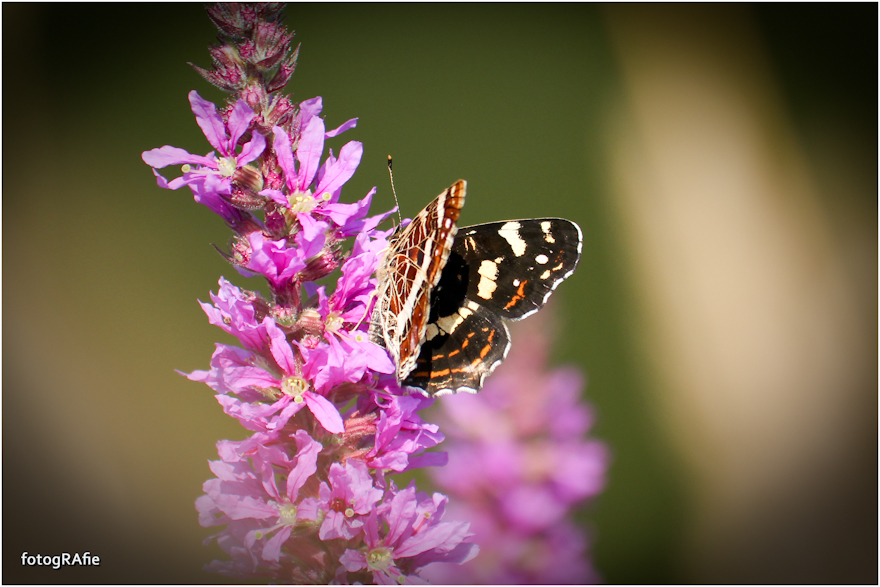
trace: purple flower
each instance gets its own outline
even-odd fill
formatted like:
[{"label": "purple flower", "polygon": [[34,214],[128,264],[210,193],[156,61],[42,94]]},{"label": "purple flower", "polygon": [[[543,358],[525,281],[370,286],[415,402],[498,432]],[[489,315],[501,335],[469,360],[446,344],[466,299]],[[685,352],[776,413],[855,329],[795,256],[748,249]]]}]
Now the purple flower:
[{"label": "purple flower", "polygon": [[[306,267],[305,250],[299,247],[289,247],[286,239],[277,240],[268,240],[261,232],[253,232],[248,235],[251,252],[250,260],[243,266],[252,273],[241,272],[248,276],[258,274],[264,275],[276,290],[280,289],[291,280],[295,275]],[[323,235],[320,235],[321,243],[323,245]]]},{"label": "purple flower", "polygon": [[[323,106],[322,97],[318,96],[304,101],[299,104],[299,111],[293,126],[295,128],[301,129],[306,127],[313,117],[317,116],[322,112]],[[354,118],[347,121],[335,129],[325,133],[325,138],[332,138],[356,126],[358,118]]]},{"label": "purple flower", "polygon": [[366,316],[374,287],[370,278],[379,260],[378,253],[367,232],[361,233],[356,240],[351,254],[341,268],[342,275],[338,281],[334,293],[328,298],[324,287],[317,288],[318,304],[316,310],[306,310],[321,326],[322,341],[296,344],[303,358],[302,370],[306,378],[314,382],[316,390],[324,392],[344,383],[357,383],[370,373],[390,373],[395,370],[385,350],[370,341],[366,332],[367,327]]},{"label": "purple flower", "polygon": [[305,377],[314,382],[315,388],[320,392],[325,392],[344,383],[359,383],[371,370],[390,372],[393,368],[386,354],[378,347],[369,341],[365,333],[359,332],[350,338],[345,339],[331,336],[326,342],[320,342],[312,349],[300,343],[296,343],[304,360],[302,368]]},{"label": "purple flower", "polygon": [[465,541],[471,536],[468,532],[468,524],[460,522],[441,522],[446,501],[446,497],[435,493],[433,498],[422,493],[418,494],[413,484],[397,493],[392,489],[390,496],[379,508],[372,510],[365,523],[365,547],[358,550],[347,549],[339,561],[348,572],[368,570],[377,584],[390,584],[410,582],[421,582],[415,573],[431,563],[446,562],[462,563],[473,558],[479,550],[477,546]]},{"label": "purple flower", "polygon": [[335,290],[328,300],[324,294],[319,301],[319,308],[323,318],[327,321],[331,314],[342,323],[362,323],[371,301],[375,285],[370,279],[379,265],[381,248],[388,242],[383,239],[372,242],[368,232],[361,232],[356,238],[350,255],[341,268],[342,275],[337,282]]},{"label": "purple flower", "polygon": [[[264,560],[278,562],[281,548],[298,522],[297,508],[300,489],[317,470],[316,463],[322,445],[314,440],[304,431],[300,429],[294,436],[298,453],[293,459],[288,458],[279,445],[269,446],[259,445],[246,455],[236,454],[240,458],[231,462],[223,461],[211,461],[211,469],[217,477],[204,483],[205,495],[197,500],[196,505],[202,526],[210,526],[242,520],[257,520],[262,523],[255,528],[251,523],[243,544],[250,549],[256,541],[261,540],[274,533],[273,537],[262,546],[261,555]],[[279,488],[276,478],[280,470],[287,474],[283,489]]]},{"label": "purple flower", "polygon": [[[220,394],[232,393],[239,396],[239,400],[223,395],[216,397],[226,412],[235,417],[248,428],[254,430],[269,430],[284,426],[289,419],[306,406],[326,430],[332,433],[343,433],[344,427],[338,409],[323,396],[311,390],[307,381],[299,374],[296,359],[283,331],[268,316],[263,320],[262,326],[269,338],[268,350],[272,360],[254,352],[218,344],[212,360],[210,371],[195,371],[188,375],[189,379],[206,383]],[[270,404],[256,403],[270,398],[278,400]]]},{"label": "purple flower", "polygon": [[424,451],[437,445],[444,439],[437,425],[426,423],[415,413],[434,402],[421,396],[390,396],[382,408],[377,422],[374,446],[366,455],[367,464],[376,469],[402,472],[413,468],[425,466],[441,466],[446,464],[446,453],[428,453],[420,456]]},{"label": "purple flower", "polygon": [[204,383],[220,394],[234,393],[246,401],[258,401],[265,400],[267,396],[257,390],[270,388],[276,380],[270,371],[270,367],[265,360],[261,361],[259,355],[255,352],[220,343],[215,343],[215,351],[211,360],[211,371],[194,371],[186,376],[191,380]]},{"label": "purple flower", "polygon": [[338,409],[322,395],[309,389],[306,382],[297,373],[298,369],[292,348],[283,331],[275,326],[266,324],[270,339],[270,349],[277,363],[284,373],[284,379],[278,382],[286,394],[292,397],[295,406],[306,406],[325,429],[332,433],[343,433],[344,427]]},{"label": "purple flower", "polygon": [[[344,204],[338,202],[342,187],[352,176],[360,162],[363,152],[363,145],[357,141],[351,141],[342,146],[338,160],[331,151],[324,164],[320,166],[326,133],[323,120],[317,116],[312,116],[300,135],[295,154],[291,148],[290,138],[286,130],[279,127],[274,128],[274,148],[278,158],[278,162],[284,173],[286,190],[268,189],[261,191],[260,195],[270,198],[278,204],[299,215],[316,213],[333,220],[338,226],[346,227],[350,221],[362,218],[369,206],[374,190],[357,204]],[[347,226],[351,231],[354,226]]]},{"label": "purple flower", "polygon": [[[213,151],[204,156],[194,155],[183,149],[166,145],[143,153],[142,160],[153,168],[159,187],[176,190],[184,185],[191,185],[197,200],[208,198],[207,205],[211,200],[210,196],[231,194],[231,182],[235,171],[256,160],[266,147],[266,140],[261,134],[254,132],[250,141],[244,145],[239,155],[235,152],[240,139],[246,133],[255,113],[245,101],[239,100],[231,110],[228,122],[224,123],[214,104],[201,98],[194,89],[188,96],[198,124],[209,142],[221,155],[216,155]],[[157,170],[169,165],[184,165],[184,175],[168,182]]]},{"label": "purple flower", "polygon": [[219,282],[220,288],[217,295],[210,293],[214,306],[200,302],[202,308],[208,316],[210,323],[219,327],[228,333],[238,338],[241,343],[248,349],[257,351],[268,347],[268,335],[263,325],[257,319],[257,315],[251,298],[246,297],[241,290],[222,277]]},{"label": "purple flower", "polygon": [[319,498],[304,500],[303,509],[311,512],[312,519],[323,518],[318,537],[323,540],[342,538],[347,540],[356,536],[365,522],[360,518],[370,512],[383,495],[383,490],[374,487],[372,478],[363,462],[356,460],[348,460],[344,466],[338,463],[332,463],[329,473],[330,486],[325,482],[321,482]]}]

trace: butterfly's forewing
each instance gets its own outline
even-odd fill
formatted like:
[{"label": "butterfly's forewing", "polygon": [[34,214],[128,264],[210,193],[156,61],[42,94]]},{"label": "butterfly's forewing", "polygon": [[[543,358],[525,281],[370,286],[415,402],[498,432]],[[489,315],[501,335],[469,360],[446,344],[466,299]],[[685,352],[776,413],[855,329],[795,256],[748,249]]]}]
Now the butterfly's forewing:
[{"label": "butterfly's forewing", "polygon": [[530,315],[541,308],[558,285],[572,274],[581,258],[582,234],[577,224],[561,218],[544,218],[490,223],[463,228],[455,240],[453,251],[464,259],[469,271],[466,296],[491,309],[507,319],[516,320]]},{"label": "butterfly's forewing", "polygon": [[388,349],[397,366],[397,378],[402,381],[414,368],[429,317],[431,292],[439,280],[452,248],[460,212],[465,200],[466,181],[459,180],[442,193],[416,216],[411,223],[393,237],[377,275],[379,282],[376,294],[377,301],[371,319],[370,336],[372,340]]}]

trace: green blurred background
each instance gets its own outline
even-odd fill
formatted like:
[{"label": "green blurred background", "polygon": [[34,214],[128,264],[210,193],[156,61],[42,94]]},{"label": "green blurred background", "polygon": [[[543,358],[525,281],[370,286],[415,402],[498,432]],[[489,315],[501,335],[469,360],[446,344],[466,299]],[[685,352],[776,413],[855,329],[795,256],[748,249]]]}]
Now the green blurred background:
[{"label": "green blurred background", "polygon": [[[409,217],[458,177],[470,182],[463,224],[518,217],[563,216],[579,222],[586,238],[580,268],[557,294],[563,333],[555,357],[585,369],[590,381],[586,396],[599,412],[595,434],[609,443],[614,459],[605,493],[578,516],[593,531],[595,564],[609,583],[756,582],[877,582],[877,5],[768,5],[296,4],[288,7],[286,22],[303,46],[289,91],[297,101],[323,95],[328,128],[357,115],[359,126],[331,144],[363,140],[364,160],[342,196],[350,202],[378,185],[374,211],[392,206],[384,159],[392,153],[403,214]],[[223,275],[252,289],[210,247],[228,240],[226,227],[187,193],[159,190],[139,153],[166,144],[208,152],[185,98],[191,88],[217,103],[223,99],[185,63],[207,66],[213,27],[198,4],[5,4],[3,8],[3,580],[8,583],[215,582],[201,567],[221,554],[198,525],[194,505],[219,438],[243,438],[239,425],[223,414],[209,391],[173,372],[206,368],[215,342],[230,340],[208,324],[198,305]],[[101,558],[100,568],[22,568],[21,553],[91,552]]]}]

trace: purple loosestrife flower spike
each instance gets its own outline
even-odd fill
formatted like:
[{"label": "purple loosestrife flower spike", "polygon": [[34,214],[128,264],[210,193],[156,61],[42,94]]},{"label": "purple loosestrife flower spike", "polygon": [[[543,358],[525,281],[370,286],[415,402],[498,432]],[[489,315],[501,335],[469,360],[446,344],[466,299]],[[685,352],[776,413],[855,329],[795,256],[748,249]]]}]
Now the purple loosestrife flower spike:
[{"label": "purple loosestrife flower spike", "polygon": [[[160,187],[175,190],[188,185],[196,201],[220,216],[234,232],[227,252],[221,252],[241,275],[266,279],[267,295],[241,289],[221,277],[218,292],[200,305],[211,323],[237,339],[238,345],[217,343],[208,368],[184,375],[211,388],[222,410],[251,433],[245,440],[217,442],[218,459],[209,463],[212,474],[195,504],[201,526],[218,528],[212,537],[230,559],[210,563],[205,569],[238,579],[259,578],[281,583],[353,583],[424,582],[420,574],[435,563],[462,563],[478,553],[467,523],[443,520],[447,498],[418,492],[413,484],[400,492],[387,475],[446,462],[446,454],[428,452],[444,439],[438,428],[418,415],[433,400],[406,396],[394,376],[395,367],[386,350],[370,341],[364,319],[374,301],[375,275],[392,231],[378,231],[378,225],[394,211],[368,216],[375,187],[360,199],[343,201],[343,191],[362,160],[363,146],[358,140],[344,143],[336,156],[328,144],[357,125],[354,117],[328,131],[320,96],[296,104],[279,93],[292,74],[298,50],[291,51],[292,36],[281,24],[281,4],[217,4],[207,10],[220,31],[220,44],[211,47],[212,69],[195,68],[211,83],[232,95],[221,108],[192,91],[189,96],[192,113],[213,150],[202,156],[168,145],[142,153]],[[157,170],[182,165],[182,175],[169,180]]]}]

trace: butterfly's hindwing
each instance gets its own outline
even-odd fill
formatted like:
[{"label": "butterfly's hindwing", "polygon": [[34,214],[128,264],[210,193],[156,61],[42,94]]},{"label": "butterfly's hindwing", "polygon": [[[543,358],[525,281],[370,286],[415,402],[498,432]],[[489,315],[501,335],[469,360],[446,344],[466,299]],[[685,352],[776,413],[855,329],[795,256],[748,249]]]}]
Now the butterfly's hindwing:
[{"label": "butterfly's hindwing", "polygon": [[507,327],[497,314],[475,302],[468,301],[451,314],[441,317],[438,321],[430,323],[427,328],[427,339],[423,344],[415,368],[402,384],[423,389],[430,397],[464,391],[475,393],[480,390],[485,379],[506,357],[510,345]]},{"label": "butterfly's hindwing", "polygon": [[460,255],[468,267],[468,273],[466,297],[488,307],[505,318],[515,320],[523,318],[535,312],[543,306],[554,289],[575,270],[580,257],[582,237],[579,227],[574,223],[560,218],[544,218],[491,223],[462,228],[455,240],[452,253]]}]

